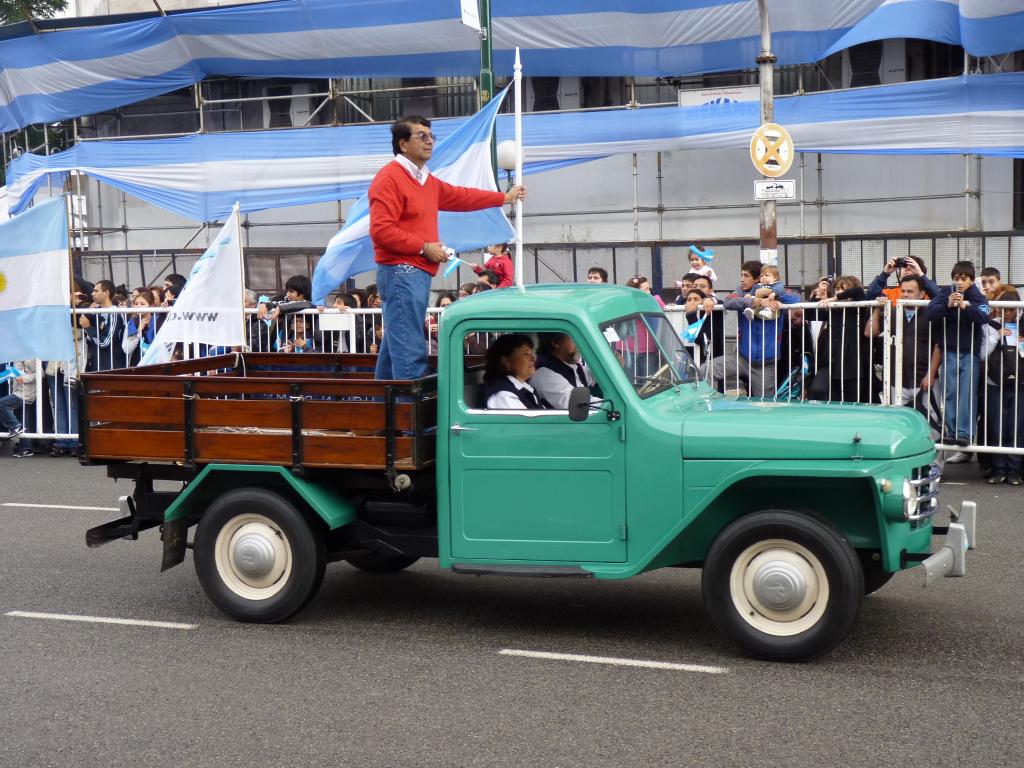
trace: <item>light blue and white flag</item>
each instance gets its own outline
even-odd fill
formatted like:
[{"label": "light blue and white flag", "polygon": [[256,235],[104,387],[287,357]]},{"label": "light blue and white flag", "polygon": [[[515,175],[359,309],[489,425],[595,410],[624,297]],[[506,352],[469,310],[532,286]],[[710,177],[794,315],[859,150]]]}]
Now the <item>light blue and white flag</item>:
[{"label": "light blue and white flag", "polygon": [[683,342],[688,345],[693,345],[695,342],[707,318],[706,314],[699,318],[696,322],[690,323],[681,335]]},{"label": "light blue and white flag", "polygon": [[[507,92],[507,87],[474,116],[437,144],[428,165],[431,173],[441,180],[453,185],[497,191],[491,168],[490,142],[496,114]],[[375,268],[373,248],[369,233],[370,218],[368,196],[363,194],[350,209],[345,226],[331,239],[325,253],[316,266],[313,278],[313,302],[324,305],[328,294],[351,276]],[[514,239],[514,232],[501,207],[470,212],[440,212],[439,217],[439,235],[441,242],[458,253]]]},{"label": "light blue and white flag", "polygon": [[70,318],[70,284],[66,203],[63,197],[45,201],[13,219],[0,223],[0,361],[35,359],[62,361],[74,359],[74,348]]},{"label": "light blue and white flag", "polygon": [[192,268],[186,284],[140,363],[145,366],[170,361],[175,342],[198,342],[221,347],[243,346],[246,342],[244,326],[242,253],[239,210],[236,204],[233,212],[208,248]]}]

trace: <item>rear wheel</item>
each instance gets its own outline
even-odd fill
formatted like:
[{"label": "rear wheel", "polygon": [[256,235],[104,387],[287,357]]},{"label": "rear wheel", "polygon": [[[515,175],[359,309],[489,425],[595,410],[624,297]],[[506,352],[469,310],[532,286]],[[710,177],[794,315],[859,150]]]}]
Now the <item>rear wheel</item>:
[{"label": "rear wheel", "polygon": [[369,552],[362,554],[349,556],[345,558],[349,563],[360,570],[373,573],[392,573],[399,572],[409,567],[419,560],[419,557],[390,554],[384,554],[376,552]]},{"label": "rear wheel", "polygon": [[778,510],[750,514],[731,523],[717,536],[706,557],[702,579],[705,604],[716,626],[751,656],[767,660],[804,661],[830,651],[846,637],[855,619],[864,592],[863,571],[856,554],[846,539],[827,522],[809,514]]},{"label": "rear wheel", "polygon": [[326,560],[322,536],[290,502],[274,492],[254,488],[232,491],[218,498],[202,517],[196,531],[194,557],[197,574],[206,594],[219,608],[236,619],[264,623],[283,621],[303,608],[315,595],[322,583]]}]

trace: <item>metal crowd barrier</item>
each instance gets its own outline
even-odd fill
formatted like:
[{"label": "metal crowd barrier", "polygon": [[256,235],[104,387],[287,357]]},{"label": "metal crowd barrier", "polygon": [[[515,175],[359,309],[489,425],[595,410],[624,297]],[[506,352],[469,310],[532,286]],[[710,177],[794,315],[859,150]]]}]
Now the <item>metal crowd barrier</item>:
[{"label": "metal crowd barrier", "polygon": [[[1002,334],[987,326],[977,347],[973,341],[961,350],[960,337],[951,340],[945,326],[922,321],[929,301],[899,301],[893,304],[874,301],[782,304],[776,316],[744,318],[740,312],[716,304],[711,312],[686,313],[682,306],[669,304],[664,311],[680,335],[704,317],[700,333],[687,345],[701,376],[720,391],[786,401],[812,400],[915,407],[929,420],[939,449],[984,453],[1024,454],[1024,339],[1021,335],[1024,302],[991,302],[992,311],[1017,331]],[[107,334],[87,342],[81,329],[76,333],[78,360],[60,364],[36,361],[35,402],[15,408],[15,416],[25,428],[22,439],[53,441],[70,448],[77,439],[77,405],[74,388],[77,372],[87,365],[103,369],[138,362],[143,344],[124,339],[131,320],[137,328],[144,314],[156,318],[169,311],[164,308],[74,309],[74,316],[103,325]],[[245,317],[249,349],[262,352],[289,351],[375,353],[383,330],[380,309],[309,310],[283,315],[267,323],[251,308]],[[437,352],[437,315],[443,310],[431,308],[425,321],[424,339],[430,355]],[[495,334],[477,334],[464,341],[468,354],[484,354]],[[181,344],[175,351],[186,359],[221,351],[198,344]],[[1002,359],[1001,370],[993,372],[990,359]],[[10,390],[11,382],[0,386],[0,397]],[[969,445],[957,445],[956,436],[967,437]],[[998,349],[1003,358],[991,358]]]}]

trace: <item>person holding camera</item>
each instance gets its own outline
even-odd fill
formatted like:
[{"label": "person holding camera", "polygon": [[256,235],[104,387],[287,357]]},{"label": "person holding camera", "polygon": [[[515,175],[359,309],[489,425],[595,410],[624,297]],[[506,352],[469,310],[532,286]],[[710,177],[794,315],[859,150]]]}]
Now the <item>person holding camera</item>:
[{"label": "person holding camera", "polygon": [[[901,298],[901,286],[904,276],[921,277],[926,293],[926,298],[931,299],[936,297],[939,292],[938,285],[927,276],[927,269],[923,260],[916,256],[911,255],[906,257],[893,257],[887,261],[882,271],[866,289],[866,299],[872,300],[884,295],[890,302],[894,303]],[[896,274],[896,285],[891,288],[886,287],[890,276]]]}]

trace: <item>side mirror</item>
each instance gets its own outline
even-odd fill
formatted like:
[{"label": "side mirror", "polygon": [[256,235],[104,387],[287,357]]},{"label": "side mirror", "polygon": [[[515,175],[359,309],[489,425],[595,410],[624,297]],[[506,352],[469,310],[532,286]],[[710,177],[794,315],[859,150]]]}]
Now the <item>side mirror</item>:
[{"label": "side mirror", "polygon": [[571,421],[576,422],[585,421],[588,417],[590,411],[591,399],[591,391],[586,387],[579,386],[573,389],[570,394],[568,405],[568,414]]}]

